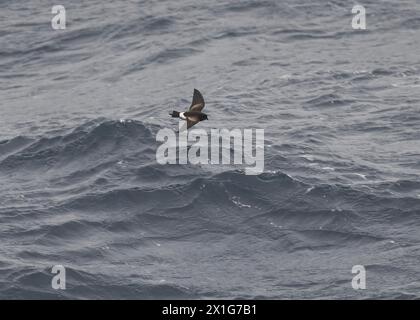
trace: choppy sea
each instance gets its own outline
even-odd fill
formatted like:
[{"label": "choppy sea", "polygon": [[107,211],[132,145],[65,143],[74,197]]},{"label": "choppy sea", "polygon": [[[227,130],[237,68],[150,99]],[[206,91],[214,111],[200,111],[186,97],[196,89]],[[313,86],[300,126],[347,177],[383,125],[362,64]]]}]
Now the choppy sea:
[{"label": "choppy sea", "polygon": [[[176,299],[180,298],[333,299],[420,299],[420,1],[360,1],[366,7],[366,30],[354,30],[351,26],[353,1],[336,0],[150,1],[95,1],[0,0],[0,299]],[[161,165],[156,162],[156,133],[163,128],[177,128],[177,123],[167,112],[188,108],[194,87],[203,92],[210,121],[199,123],[196,128],[265,129],[265,169],[260,175],[247,175],[235,166]],[[56,4],[66,7],[66,30],[51,29],[51,7]],[[51,285],[54,264],[66,267],[66,290],[54,290]],[[352,289],[352,267],[361,264],[366,269],[366,290]]]}]

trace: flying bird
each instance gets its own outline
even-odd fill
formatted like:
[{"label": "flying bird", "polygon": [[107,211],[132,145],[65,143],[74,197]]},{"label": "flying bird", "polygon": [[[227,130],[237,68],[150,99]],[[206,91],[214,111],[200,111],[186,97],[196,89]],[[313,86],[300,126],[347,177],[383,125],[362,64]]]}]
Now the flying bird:
[{"label": "flying bird", "polygon": [[208,120],[208,117],[205,113],[201,112],[205,105],[204,99],[201,93],[196,89],[194,89],[193,98],[192,103],[188,111],[183,112],[173,111],[169,113],[172,117],[181,119],[187,121],[187,130],[193,126],[199,122],[204,120]]}]

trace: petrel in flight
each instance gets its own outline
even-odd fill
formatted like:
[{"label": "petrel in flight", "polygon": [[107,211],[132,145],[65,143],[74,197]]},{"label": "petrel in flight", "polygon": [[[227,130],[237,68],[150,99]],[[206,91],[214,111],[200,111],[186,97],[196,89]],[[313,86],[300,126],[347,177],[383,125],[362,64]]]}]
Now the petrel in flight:
[{"label": "petrel in flight", "polygon": [[201,112],[205,105],[205,103],[202,94],[196,89],[194,89],[193,98],[192,103],[188,111],[183,112],[173,111],[170,115],[175,118],[179,118],[187,121],[187,130],[193,126],[199,122],[205,120],[209,120],[205,113]]}]

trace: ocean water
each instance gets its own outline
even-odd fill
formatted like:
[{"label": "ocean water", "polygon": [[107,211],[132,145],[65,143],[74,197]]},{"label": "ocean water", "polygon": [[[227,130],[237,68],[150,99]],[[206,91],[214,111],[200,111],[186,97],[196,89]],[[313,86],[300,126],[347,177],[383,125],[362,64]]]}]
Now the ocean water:
[{"label": "ocean water", "polygon": [[[351,29],[353,1],[264,0],[218,1],[91,1],[0,0],[0,299],[176,299],[180,298],[337,299],[419,299],[420,291],[420,2],[415,0],[389,1],[362,0],[367,12],[367,30]],[[265,172],[251,177],[235,166],[161,165],[156,162],[156,133],[161,129],[178,127],[168,112],[188,108],[194,87],[203,92],[210,121],[201,122],[196,128],[265,129]],[[67,15],[67,30],[52,30],[51,6],[64,4]],[[51,285],[54,264],[66,267],[66,290],[54,290]],[[353,265],[363,265],[366,270],[366,290],[352,289]]]}]

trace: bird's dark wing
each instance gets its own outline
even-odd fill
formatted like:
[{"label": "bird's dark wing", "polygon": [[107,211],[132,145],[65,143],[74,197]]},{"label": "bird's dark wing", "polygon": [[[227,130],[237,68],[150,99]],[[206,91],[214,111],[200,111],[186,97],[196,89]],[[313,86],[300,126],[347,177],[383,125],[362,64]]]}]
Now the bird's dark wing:
[{"label": "bird's dark wing", "polygon": [[205,104],[204,99],[201,93],[196,89],[194,89],[193,99],[189,111],[200,111],[204,108]]},{"label": "bird's dark wing", "polygon": [[187,116],[187,129],[188,129],[193,126],[199,122],[200,122],[200,118],[197,116]]}]

